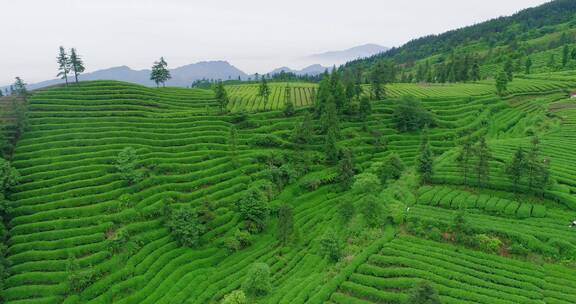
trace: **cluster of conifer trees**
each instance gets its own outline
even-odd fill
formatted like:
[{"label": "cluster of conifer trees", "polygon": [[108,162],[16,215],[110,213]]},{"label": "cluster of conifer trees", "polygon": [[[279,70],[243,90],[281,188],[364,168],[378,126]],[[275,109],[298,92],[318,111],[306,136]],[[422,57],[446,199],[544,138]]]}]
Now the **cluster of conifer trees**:
[{"label": "cluster of conifer trees", "polygon": [[76,84],[78,84],[78,76],[85,71],[84,63],[82,58],[77,52],[75,48],[70,48],[70,54],[68,54],[63,46],[60,46],[59,53],[57,58],[58,68],[58,72],[57,76],[65,80],[67,86],[68,84],[68,74],[72,73],[74,76]]}]

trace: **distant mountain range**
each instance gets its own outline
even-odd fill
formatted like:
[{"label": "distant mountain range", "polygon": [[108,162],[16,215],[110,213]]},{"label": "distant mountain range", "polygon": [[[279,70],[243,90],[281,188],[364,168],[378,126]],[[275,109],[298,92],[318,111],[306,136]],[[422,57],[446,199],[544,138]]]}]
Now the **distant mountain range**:
[{"label": "distant mountain range", "polygon": [[319,64],[314,64],[299,70],[295,70],[287,67],[283,67],[275,69],[267,74],[272,75],[280,73],[283,71],[287,73],[293,73],[299,76],[308,75],[312,76],[320,74],[324,72],[328,67],[323,66]]},{"label": "distant mountain range", "polygon": [[[195,80],[206,79],[222,80],[235,79],[239,78],[243,80],[254,79],[255,75],[249,75],[229,63],[225,61],[205,61],[178,67],[170,70],[172,78],[166,82],[166,86],[190,86]],[[115,80],[131,82],[147,86],[155,86],[154,82],[150,80],[150,69],[134,70],[127,66],[119,66],[83,74],[79,76],[79,80],[83,81],[94,80]],[[317,75],[323,72],[328,68],[317,64],[306,67],[300,70],[294,70],[287,67],[279,68],[265,74],[272,75],[282,71],[295,73],[297,75]],[[27,85],[27,89],[32,90],[53,85],[64,83],[62,79],[53,79]],[[69,78],[73,82],[73,77]],[[4,86],[0,89],[4,90]]]},{"label": "distant mountain range", "polygon": [[[170,70],[172,78],[165,84],[169,86],[179,86],[183,87],[191,85],[195,80],[208,79],[220,80],[237,79],[247,80],[248,78],[254,79],[254,75],[247,74],[226,61],[204,61],[175,68]],[[338,65],[350,60],[367,57],[387,50],[388,48],[373,44],[364,45],[340,51],[329,52],[308,56],[309,62],[319,62],[299,70],[283,67],[275,69],[265,74],[271,75],[283,72],[291,72],[297,75],[308,75],[312,76],[320,74],[333,65]],[[154,82],[149,79],[150,73],[150,69],[134,70],[127,66],[119,66],[83,74],[78,77],[81,81],[94,80],[115,80],[131,82],[147,86],[155,86]],[[60,79],[53,79],[27,85],[28,89],[32,90],[65,82]],[[0,87],[3,91],[5,87]]]},{"label": "distant mountain range", "polygon": [[[170,86],[189,86],[193,81],[205,78],[208,79],[236,79],[239,77],[242,79],[248,79],[248,75],[225,61],[205,61],[178,67],[170,70],[172,78],[166,84]],[[127,66],[119,66],[80,75],[79,79],[83,81],[88,80],[117,80],[130,82],[148,86],[155,86],[154,82],[150,80],[150,69],[134,70]],[[28,85],[31,90],[52,85],[63,83],[64,81],[60,79],[54,79]]]},{"label": "distant mountain range", "polygon": [[310,61],[320,63],[318,64],[333,65],[339,65],[347,62],[353,60],[361,58],[369,57],[381,53],[386,52],[389,48],[379,45],[375,44],[367,44],[359,46],[353,47],[345,50],[325,52],[326,53],[314,54],[304,58]]}]

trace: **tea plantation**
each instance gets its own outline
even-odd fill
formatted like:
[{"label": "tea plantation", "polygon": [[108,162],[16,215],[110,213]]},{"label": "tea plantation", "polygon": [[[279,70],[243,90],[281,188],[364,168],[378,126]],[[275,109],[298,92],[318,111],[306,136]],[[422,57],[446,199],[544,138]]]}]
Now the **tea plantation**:
[{"label": "tea plantation", "polygon": [[[576,217],[576,107],[564,89],[576,86],[572,76],[559,74],[551,81],[537,75],[513,82],[506,97],[495,96],[492,82],[442,85],[396,84],[388,86],[389,97],[371,102],[371,110],[364,119],[351,112],[338,114],[337,146],[345,151],[335,163],[325,154],[329,141],[322,131],[324,118],[312,114],[317,84],[289,83],[295,113],[287,115],[284,110],[286,83],[272,83],[268,103],[257,96],[257,85],[229,85],[228,113],[222,113],[212,90],[176,88],[152,88],[116,81],[95,81],[34,91],[27,99],[27,127],[14,150],[11,163],[22,177],[6,196],[7,226],[6,272],[1,297],[7,303],[407,303],[413,288],[425,280],[435,290],[443,303],[576,303],[576,228],[568,227]],[[534,194],[525,180],[515,186],[506,170],[518,146],[528,150],[535,135],[539,140],[539,156],[550,160],[550,185]],[[484,137],[491,155],[488,161],[489,177],[486,181],[474,173],[464,177],[460,155],[466,138],[476,141]],[[414,95],[435,123],[422,131],[400,131],[397,125],[397,110],[405,95]],[[184,243],[173,220],[177,210],[194,210],[195,217],[185,220],[203,225],[191,244]],[[424,138],[434,155],[433,173],[429,182],[419,183],[418,171]],[[248,198],[264,200],[266,215],[260,218],[249,217],[243,207]],[[404,165],[398,177],[373,180],[389,171],[377,169],[395,159]],[[251,292],[249,283],[261,263],[266,286]],[[122,171],[122,157],[132,158],[132,171]],[[343,174],[351,171],[355,176],[348,187]],[[1,98],[5,106],[11,99]],[[242,299],[231,302],[234,295]]]}]

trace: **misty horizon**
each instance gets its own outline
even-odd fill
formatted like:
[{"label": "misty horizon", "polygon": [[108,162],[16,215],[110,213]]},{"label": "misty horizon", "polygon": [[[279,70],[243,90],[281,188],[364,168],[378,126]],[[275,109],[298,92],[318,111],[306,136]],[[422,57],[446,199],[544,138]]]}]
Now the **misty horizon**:
[{"label": "misty horizon", "polygon": [[[56,57],[59,46],[75,47],[85,60],[87,73],[118,66],[127,66],[136,70],[149,69],[153,62],[163,56],[172,68],[203,61],[226,61],[248,74],[265,73],[282,66],[298,69],[321,62],[303,60],[311,54],[342,50],[361,45],[372,43],[388,47],[398,47],[409,41],[426,35],[437,34],[504,15],[510,15],[522,9],[548,2],[544,0],[513,0],[491,5],[450,0],[442,0],[442,4],[413,0],[390,4],[361,0],[352,6],[345,2],[321,1],[310,3],[298,0],[285,7],[270,6],[264,0],[241,4],[229,0],[226,4],[194,3],[178,0],[172,0],[161,3],[150,1],[81,1],[65,0],[55,7],[50,1],[25,0],[4,4],[4,10],[12,12],[0,20],[0,26],[6,30],[5,41],[11,41],[10,47],[1,49],[0,85],[13,83],[14,76],[21,76],[28,84],[56,78]],[[80,16],[63,26],[53,18],[63,12],[67,16]],[[449,13],[442,9],[448,6],[452,8]],[[28,39],[17,39],[24,34]],[[419,10],[412,10],[417,3]]]}]

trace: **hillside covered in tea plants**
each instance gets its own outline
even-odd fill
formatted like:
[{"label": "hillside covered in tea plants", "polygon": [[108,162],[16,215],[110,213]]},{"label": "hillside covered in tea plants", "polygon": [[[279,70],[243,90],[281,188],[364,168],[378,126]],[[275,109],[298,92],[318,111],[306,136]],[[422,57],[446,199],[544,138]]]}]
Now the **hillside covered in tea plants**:
[{"label": "hillside covered in tea plants", "polygon": [[[393,303],[576,304],[576,80],[575,57],[566,59],[566,64],[543,66],[550,53],[575,49],[571,41],[560,46],[549,42],[573,36],[572,1],[557,0],[538,8],[438,36],[423,38],[378,56],[356,61],[318,76],[318,81],[265,77],[256,81],[219,81],[202,88],[163,87],[167,64],[162,57],[153,68],[155,88],[119,81],[83,81],[30,91],[19,77],[10,96],[0,97],[0,192],[1,196],[0,302],[13,304],[148,303],[220,303],[224,304],[273,303],[348,304]],[[529,31],[517,43],[554,46],[499,60],[492,54],[506,52],[508,35],[518,34],[519,28]],[[483,58],[468,65],[460,63],[459,51],[470,49]],[[444,61],[436,61],[452,48],[456,49],[448,73]],[[528,54],[534,65],[522,71],[516,62]]]},{"label": "hillside covered in tea plants", "polygon": [[[238,295],[260,303],[356,303],[407,302],[411,289],[422,281],[430,283],[445,303],[571,303],[576,297],[573,262],[576,245],[576,231],[568,226],[576,216],[574,141],[576,107],[564,89],[575,86],[572,75],[558,74],[555,81],[530,80],[503,98],[495,95],[487,84],[479,83],[440,88],[411,85],[393,86],[415,96],[366,102],[345,101],[339,110],[330,84],[339,80],[336,73],[328,76],[316,90],[317,100],[326,91],[326,102],[310,107],[301,99],[292,112],[276,110],[222,114],[213,91],[199,89],[151,88],[113,81],[88,82],[34,92],[26,98],[26,126],[14,149],[9,168],[19,171],[18,183],[5,182],[6,252],[2,299],[7,303],[217,303]],[[533,157],[546,162],[547,181],[524,172],[517,181],[509,172],[521,147],[526,159]],[[430,175],[423,169],[426,155],[430,156]]]}]

